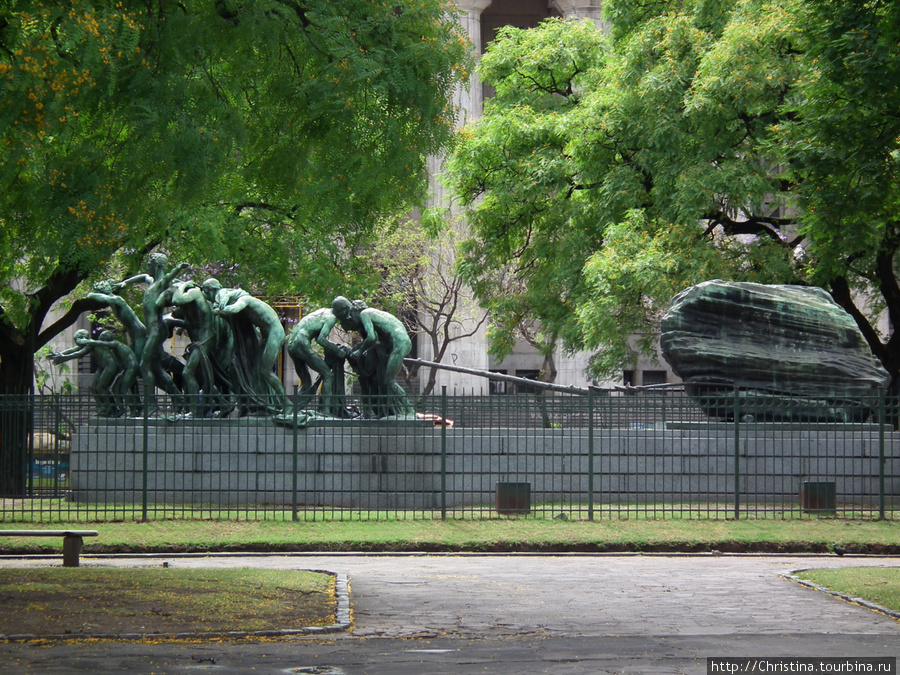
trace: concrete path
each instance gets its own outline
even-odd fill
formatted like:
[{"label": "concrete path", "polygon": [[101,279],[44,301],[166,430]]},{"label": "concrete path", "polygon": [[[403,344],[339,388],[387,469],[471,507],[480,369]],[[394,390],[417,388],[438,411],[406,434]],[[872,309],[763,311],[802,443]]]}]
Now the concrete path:
[{"label": "concrete path", "polygon": [[[725,556],[521,555],[293,555],[84,557],[82,564],[253,567],[329,570],[349,574],[354,627],[347,634],[328,639],[190,646],[113,643],[78,643],[37,647],[24,644],[0,644],[0,671],[79,672],[81,668],[143,672],[185,672],[199,668],[219,672],[406,673],[502,673],[705,672],[707,656],[897,656],[900,652],[900,621],[788,581],[779,575],[798,568],[861,565],[900,566],[900,558],[813,556]],[[48,564],[47,560],[0,559],[0,567]],[[153,657],[160,670],[142,670],[138,665]]]}]

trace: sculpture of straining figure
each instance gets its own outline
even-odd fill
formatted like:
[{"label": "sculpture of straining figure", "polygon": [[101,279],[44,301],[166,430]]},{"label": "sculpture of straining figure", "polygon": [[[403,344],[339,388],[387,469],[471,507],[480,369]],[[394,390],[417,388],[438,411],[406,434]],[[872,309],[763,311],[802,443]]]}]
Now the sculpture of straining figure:
[{"label": "sculpture of straining figure", "polygon": [[363,341],[352,349],[347,358],[357,371],[364,391],[371,397],[370,406],[374,403],[374,408],[366,412],[377,416],[394,415],[410,416],[415,414],[402,387],[395,381],[403,366],[403,360],[411,350],[411,340],[402,322],[390,313],[366,306],[361,300],[352,302],[339,295],[332,303],[332,311],[345,330],[357,331],[364,337]]},{"label": "sculpture of straining figure", "polygon": [[167,273],[168,257],[161,253],[152,253],[148,259],[148,273],[137,275],[119,283],[119,287],[140,283],[149,284],[143,293],[142,304],[147,332],[147,339],[140,360],[140,370],[145,389],[145,394],[151,413],[157,409],[155,388],[159,387],[171,395],[177,396],[181,393],[171,376],[164,367],[166,356],[163,344],[168,334],[168,328],[163,320],[164,310],[171,302],[171,285],[181,271],[187,267],[188,263],[181,263]]},{"label": "sculpture of straining figure", "polygon": [[100,366],[90,385],[90,391],[98,405],[98,415],[105,417],[118,417],[125,413],[130,406],[132,415],[140,414],[139,400],[132,391],[139,370],[138,361],[132,349],[127,345],[117,340],[111,331],[102,331],[97,340],[91,339],[88,329],[78,329],[73,336],[76,346],[60,353],[50,353],[51,360],[57,364],[92,353]]},{"label": "sculpture of straining figure", "polygon": [[[203,416],[207,413],[218,415],[227,414],[231,408],[217,387],[212,359],[217,343],[217,319],[207,298],[200,287],[194,281],[186,281],[175,285],[172,301],[190,336],[191,342],[186,352],[186,361],[183,374],[191,412],[194,416]],[[203,401],[201,405],[201,388]]]},{"label": "sculpture of straining figure", "polygon": [[[335,368],[342,370],[342,364],[350,350],[327,339],[328,335],[337,322],[337,318],[330,308],[321,308],[301,318],[288,337],[286,344],[287,350],[293,361],[300,380],[300,398],[296,405],[303,407],[315,397],[314,385],[308,368],[321,376],[322,398],[322,411],[329,415],[340,416],[342,412],[340,402],[336,397],[335,385],[343,385],[337,382],[334,373]],[[324,349],[324,359],[313,347],[314,341]]]},{"label": "sculpture of straining figure", "polygon": [[92,291],[86,297],[108,306],[117,320],[123,325],[129,338],[131,346],[139,362],[143,353],[148,336],[146,327],[126,301],[119,294],[124,282],[120,283],[116,282],[112,279],[107,279],[96,282]]},{"label": "sculpture of straining figure", "polygon": [[[285,332],[278,315],[273,308],[263,301],[239,289],[223,289],[217,292],[214,313],[229,318],[238,324],[238,331],[248,335],[247,328],[256,328],[261,338],[261,344],[254,347],[252,379],[259,383],[258,388],[263,390],[268,398],[266,407],[275,411],[282,410],[285,406],[284,388],[274,369],[285,338]],[[240,331],[242,323],[244,330]]]}]

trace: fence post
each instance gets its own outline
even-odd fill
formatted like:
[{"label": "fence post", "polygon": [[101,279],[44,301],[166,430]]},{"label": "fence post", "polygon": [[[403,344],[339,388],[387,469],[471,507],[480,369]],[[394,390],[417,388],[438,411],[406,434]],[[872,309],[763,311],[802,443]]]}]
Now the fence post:
[{"label": "fence post", "polygon": [[[62,424],[62,399],[59,393],[54,392],[51,399],[53,402],[54,424],[53,428],[54,438],[54,464],[53,497],[59,496],[60,491],[60,476],[61,468],[60,445],[59,436]],[[71,485],[71,465],[68,470],[69,474],[69,481]]]},{"label": "fence post", "polygon": [[298,386],[294,385],[293,391],[292,408],[292,488],[292,521],[298,521],[298,492],[297,488],[298,476],[298,438],[297,429],[298,407]]},{"label": "fence post", "polygon": [[594,429],[593,416],[594,410],[593,389],[589,388],[587,397],[588,413],[588,521],[594,521]]},{"label": "fence post", "polygon": [[441,519],[445,521],[447,508],[446,503],[446,446],[447,424],[447,389],[446,385],[442,385],[441,394],[441,463],[440,467],[441,475]]},{"label": "fence post", "polygon": [[734,390],[734,409],[733,413],[734,421],[734,519],[737,520],[740,516],[740,489],[739,485],[740,477],[740,428],[739,391],[736,387]]},{"label": "fence post", "polygon": [[35,468],[34,433],[35,407],[37,403],[37,397],[32,390],[23,397],[22,411],[24,422],[24,428],[26,432],[25,461],[25,495],[32,498],[36,496],[35,492],[36,488],[35,483]]},{"label": "fence post", "polygon": [[148,475],[149,431],[149,396],[145,395],[143,408],[142,469],[142,520],[147,522],[148,516]]},{"label": "fence post", "polygon": [[884,391],[879,391],[879,520],[885,520],[885,434],[886,412],[886,404]]}]

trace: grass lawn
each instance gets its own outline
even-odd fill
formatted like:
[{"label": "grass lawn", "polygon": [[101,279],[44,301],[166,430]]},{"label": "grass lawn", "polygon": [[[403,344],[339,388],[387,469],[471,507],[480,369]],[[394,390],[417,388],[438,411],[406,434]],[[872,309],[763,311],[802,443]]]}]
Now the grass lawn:
[{"label": "grass lawn", "polygon": [[900,567],[888,568],[862,567],[826,569],[812,569],[796,573],[795,576],[823,587],[831,591],[851,597],[861,598],[891,610],[900,611]]},{"label": "grass lawn", "polygon": [[[533,551],[542,552],[565,551],[607,552],[627,551],[826,552],[836,543],[852,552],[875,553],[900,553],[900,521],[856,521],[833,519],[765,520],[667,520],[637,519],[584,521],[523,518],[498,520],[407,520],[294,522],[284,521],[164,520],[146,522],[54,523],[39,527],[62,529],[68,527],[99,530],[99,536],[85,541],[85,553],[144,552],[279,551]],[[29,538],[0,538],[0,553],[46,552],[61,551],[61,540]],[[5,529],[37,527],[28,523],[4,524]]]},{"label": "grass lawn", "polygon": [[326,626],[335,623],[336,604],[333,577],[326,573],[248,569],[176,569],[165,567],[116,568],[93,565],[76,568],[57,567],[21,569],[0,569],[0,592],[4,609],[0,616],[0,635],[84,635],[89,636],[122,634],[163,635],[239,631],[261,631]]}]

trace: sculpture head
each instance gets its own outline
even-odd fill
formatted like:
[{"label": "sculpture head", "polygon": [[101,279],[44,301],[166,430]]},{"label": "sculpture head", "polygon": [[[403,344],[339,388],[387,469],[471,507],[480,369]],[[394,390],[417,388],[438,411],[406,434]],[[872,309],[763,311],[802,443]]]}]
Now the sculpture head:
[{"label": "sculpture head", "polygon": [[115,341],[115,335],[112,331],[108,330],[103,330],[99,335],[97,339],[101,341],[110,342]]},{"label": "sculpture head", "polygon": [[201,291],[208,301],[214,301],[218,292],[222,289],[221,283],[216,278],[210,278],[201,283]]},{"label": "sculpture head", "polygon": [[332,303],[332,311],[337,318],[341,321],[349,319],[352,311],[352,303],[346,298],[342,296],[337,296]]},{"label": "sculpture head", "polygon": [[86,329],[80,329],[76,330],[73,337],[76,344],[80,344],[85,340],[90,339],[90,332]]},{"label": "sculpture head", "polygon": [[105,294],[109,295],[115,293],[115,284],[116,282],[112,279],[105,279],[96,282],[93,287],[93,290],[99,293]]},{"label": "sculpture head", "polygon": [[153,252],[148,257],[148,269],[151,273],[151,276],[156,276],[167,268],[169,261],[168,257],[164,253],[158,252]]},{"label": "sculpture head", "polygon": [[360,313],[368,307],[363,301],[357,300],[351,301],[342,296],[337,296],[332,303],[332,312],[345,330],[360,330],[361,326]]},{"label": "sculpture head", "polygon": [[211,305],[215,304],[217,299],[217,295],[222,289],[221,283],[214,278],[209,278],[202,282],[200,286],[201,292],[206,301]]}]

